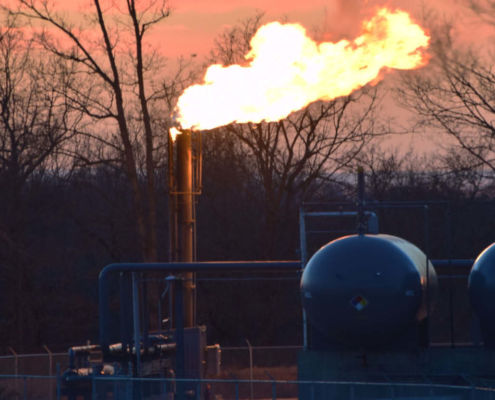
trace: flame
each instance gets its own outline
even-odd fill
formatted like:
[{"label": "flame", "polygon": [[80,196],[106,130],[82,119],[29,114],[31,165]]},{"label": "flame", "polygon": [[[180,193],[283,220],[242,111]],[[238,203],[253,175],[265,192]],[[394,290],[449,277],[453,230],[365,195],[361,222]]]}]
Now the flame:
[{"label": "flame", "polygon": [[425,65],[428,60],[424,52],[429,43],[429,38],[420,26],[412,22],[409,15],[403,11],[391,11],[386,8],[380,8],[375,16],[362,24],[362,34],[353,41],[343,40],[336,43],[328,42],[317,43],[311,39],[301,25],[273,22],[260,27],[251,40],[251,50],[245,57],[248,62],[247,66],[233,65],[228,66],[211,65],[206,72],[203,83],[189,86],[179,98],[176,111],[178,121],[183,128],[205,130],[235,122],[242,123],[248,122],[277,121],[317,100],[330,100],[347,95],[366,84],[381,79],[380,72],[385,69],[412,69]]},{"label": "flame", "polygon": [[182,133],[179,129],[175,127],[171,127],[169,130],[169,133],[172,140],[174,142],[176,141],[177,135],[181,134]]}]

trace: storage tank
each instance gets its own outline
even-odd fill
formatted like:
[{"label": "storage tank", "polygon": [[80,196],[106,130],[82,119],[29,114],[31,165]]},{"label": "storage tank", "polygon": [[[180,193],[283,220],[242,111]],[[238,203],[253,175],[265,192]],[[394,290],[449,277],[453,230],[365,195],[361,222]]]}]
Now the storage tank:
[{"label": "storage tank", "polygon": [[[422,251],[406,240],[390,235],[379,234],[377,235],[355,235],[343,237],[329,243],[316,252],[307,264],[301,279],[301,291],[303,306],[313,329],[328,343],[357,348],[390,344],[396,339],[410,332],[416,339],[420,322],[426,319],[428,304],[436,291],[437,280],[434,268]],[[428,300],[427,285],[430,289]]]},{"label": "storage tank", "polygon": [[468,281],[468,289],[471,302],[475,314],[479,317],[482,336],[485,345],[489,347],[495,347],[495,254],[495,243],[485,249],[476,259],[471,270]]}]

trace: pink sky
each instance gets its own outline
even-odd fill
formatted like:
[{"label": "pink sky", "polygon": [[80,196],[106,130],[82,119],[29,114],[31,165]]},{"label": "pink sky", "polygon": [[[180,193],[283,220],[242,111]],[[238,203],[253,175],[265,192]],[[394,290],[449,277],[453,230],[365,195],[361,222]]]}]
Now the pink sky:
[{"label": "pink sky", "polygon": [[[266,21],[285,20],[301,23],[311,32],[316,28],[325,31],[327,37],[338,39],[346,37],[351,39],[358,34],[361,21],[379,5],[386,5],[390,7],[403,9],[411,13],[418,22],[422,20],[425,8],[423,0],[264,0],[171,0],[172,14],[157,30],[155,34],[160,37],[161,42],[166,48],[162,49],[163,53],[170,57],[181,55],[187,56],[194,53],[200,55],[207,54],[213,45],[214,38],[226,28],[235,24],[239,21],[255,14],[258,9],[266,12]],[[436,0],[427,4],[426,8],[433,8],[457,21],[460,34],[466,39],[475,38],[479,41],[480,33],[473,34],[473,28],[483,31],[481,37],[486,37],[492,34],[493,26],[490,30],[474,24],[467,10],[462,5],[462,0]]]},{"label": "pink sky", "polygon": [[[423,0],[169,0],[172,10],[171,16],[155,27],[148,39],[163,55],[173,60],[180,56],[188,57],[195,53],[199,61],[209,53],[214,43],[214,39],[227,28],[250,16],[261,10],[266,12],[265,21],[283,20],[301,23],[311,33],[315,28],[324,33],[325,40],[336,41],[345,37],[352,40],[358,34],[362,20],[374,12],[377,6],[387,5],[390,9],[398,8],[409,12],[421,26],[426,10],[434,9],[438,13],[433,19],[449,18],[455,22],[456,36],[462,41],[484,48],[495,41],[495,30],[492,26],[484,25],[466,9],[467,0],[435,0],[427,2]],[[90,0],[49,0],[77,22],[84,21],[84,14],[95,12]],[[102,0],[108,6],[107,11],[112,12],[116,9],[109,4],[126,4],[120,0]],[[14,3],[17,0],[0,0],[3,4]]]},{"label": "pink sky", "polygon": [[[172,58],[194,54],[200,56],[208,54],[213,45],[215,39],[222,31],[244,19],[254,15],[258,11],[266,12],[265,21],[284,20],[301,23],[310,33],[317,29],[325,34],[324,39],[334,41],[344,38],[353,39],[359,32],[360,25],[364,18],[372,14],[376,7],[386,5],[391,8],[400,8],[410,13],[416,21],[421,23],[425,9],[435,9],[453,19],[459,31],[458,35],[466,41],[475,41],[482,46],[484,40],[494,40],[494,27],[482,26],[464,6],[469,0],[436,0],[427,2],[423,0],[167,0],[172,9],[171,16],[155,27],[149,39],[152,45],[156,46],[162,55]],[[84,20],[84,14],[95,12],[91,0],[50,0],[49,3],[79,22]],[[125,2],[118,0],[102,0],[107,11],[117,11],[116,7],[120,5],[125,9]],[[0,0],[4,4],[15,4],[17,0]],[[147,1],[140,0],[143,4]]]},{"label": "pink sky", "polygon": [[[243,19],[253,15],[260,9],[266,12],[265,21],[282,20],[301,23],[310,33],[316,28],[325,33],[324,39],[335,41],[344,38],[352,39],[358,35],[363,19],[373,14],[376,7],[385,5],[393,9],[399,8],[410,13],[415,21],[423,25],[425,15],[435,21],[446,19],[454,20],[455,34],[459,41],[469,45],[473,45],[486,49],[488,43],[495,43],[495,29],[491,26],[482,24],[466,7],[468,0],[435,0],[427,2],[423,0],[212,0],[171,0],[172,14],[157,30],[156,37],[162,39],[166,47],[162,49],[162,54],[172,58],[181,55],[187,57],[192,54],[197,54],[198,58],[209,53],[215,39],[222,31]],[[439,149],[438,141],[444,144],[451,139],[440,135],[415,135],[391,137],[383,145],[396,148],[407,153],[412,146],[417,151],[427,153],[435,152]],[[397,130],[402,131],[406,129],[411,116],[390,98],[386,102],[387,113],[396,120]],[[386,79],[389,85],[394,85],[393,73]]]},{"label": "pink sky", "polygon": [[[172,41],[177,45],[169,50],[178,54],[186,55],[190,53],[206,54],[212,46],[215,37],[228,27],[234,25],[241,20],[253,15],[258,11],[266,11],[266,21],[281,20],[301,23],[309,30],[327,25],[329,17],[340,14],[342,18],[344,11],[355,8],[356,0],[340,0],[336,1],[322,0],[273,0],[269,1],[257,0],[216,0],[208,1],[186,0],[171,0],[172,15],[159,29]],[[354,17],[346,16],[347,22],[351,22]],[[348,7],[342,6],[347,3]],[[348,28],[352,28],[350,23]]]}]

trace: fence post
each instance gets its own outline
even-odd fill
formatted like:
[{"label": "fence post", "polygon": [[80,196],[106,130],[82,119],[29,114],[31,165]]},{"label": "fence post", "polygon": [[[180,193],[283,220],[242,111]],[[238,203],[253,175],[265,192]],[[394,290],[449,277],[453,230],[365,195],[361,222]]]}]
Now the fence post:
[{"label": "fence post", "polygon": [[13,355],[14,357],[14,375],[17,376],[18,374],[18,355],[14,350],[13,348],[9,346],[8,349]]},{"label": "fence post", "polygon": [[[50,350],[46,345],[43,345],[44,350],[48,353],[49,361],[49,368],[48,375],[51,376],[52,376],[53,372],[53,354]],[[51,399],[51,396],[50,397]]]},{"label": "fence post", "polygon": [[16,399],[19,399],[18,379],[19,366],[18,363],[18,355],[14,350],[13,348],[9,346],[8,349],[13,355],[14,357],[14,368],[15,382],[14,389],[16,393]]},{"label": "fence post", "polygon": [[[49,366],[48,375],[51,377],[53,374],[53,355],[49,348],[45,345],[42,346],[48,354],[49,362]],[[52,400],[53,400],[53,384],[51,380],[51,379],[48,380],[49,384],[49,399]]]},{"label": "fence post", "polygon": [[249,356],[250,377],[250,400],[253,400],[253,391],[254,393],[253,384],[253,356],[252,347],[248,339],[246,338],[245,340],[248,346]]},{"label": "fence post", "polygon": [[239,400],[239,383],[237,380],[235,383],[235,400]]},{"label": "fence post", "polygon": [[350,394],[349,397],[350,400],[354,400],[355,394],[354,384],[353,386],[352,383],[349,387]]}]

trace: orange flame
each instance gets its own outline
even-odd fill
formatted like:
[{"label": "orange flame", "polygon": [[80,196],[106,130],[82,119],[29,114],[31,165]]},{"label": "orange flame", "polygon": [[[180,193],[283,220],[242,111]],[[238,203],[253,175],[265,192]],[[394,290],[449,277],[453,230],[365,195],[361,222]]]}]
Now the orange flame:
[{"label": "orange flame", "polygon": [[252,50],[245,56],[248,66],[232,65],[228,66],[210,65],[205,75],[203,84],[192,85],[184,91],[177,102],[176,117],[182,128],[205,130],[235,122],[242,123],[246,122],[277,121],[317,100],[330,100],[347,95],[370,82],[380,79],[380,73],[384,68],[411,69],[424,65],[427,61],[424,51],[430,40],[421,27],[412,22],[409,15],[402,11],[391,11],[383,7],[369,20],[363,23],[362,34],[353,41],[343,40],[336,43],[329,42],[317,43],[307,36],[305,29],[297,24],[283,24],[275,22],[261,26],[250,42]]}]

